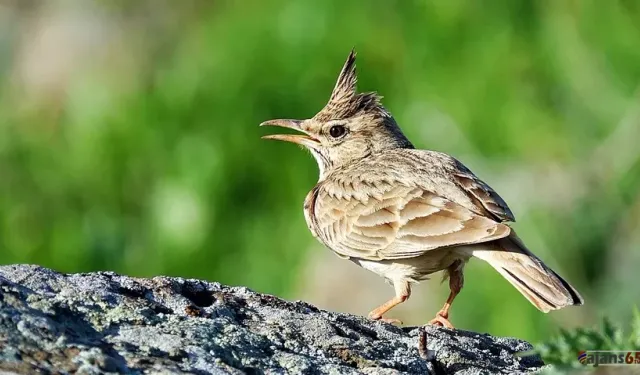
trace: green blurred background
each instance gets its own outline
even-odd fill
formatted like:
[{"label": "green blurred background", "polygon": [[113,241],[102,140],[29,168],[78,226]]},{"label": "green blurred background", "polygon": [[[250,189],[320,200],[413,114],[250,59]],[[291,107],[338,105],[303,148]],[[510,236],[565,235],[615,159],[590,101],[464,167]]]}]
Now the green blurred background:
[{"label": "green blurred background", "polygon": [[[273,118],[311,118],[325,103],[345,58],[354,45],[358,51],[359,89],[377,91],[415,146],[454,154],[507,199],[518,220],[514,226],[530,248],[582,291],[587,305],[545,315],[537,311],[489,266],[473,259],[467,268],[465,288],[454,304],[451,321],[460,328],[539,341],[562,327],[589,326],[605,315],[626,322],[640,293],[640,1],[280,1],[161,1],[70,1],[2,0],[0,6],[0,263],[35,263],[66,272],[109,270],[137,276],[172,275],[209,279],[319,304],[322,308],[364,314],[394,294],[382,279],[332,255],[312,238],[304,223],[302,200],[317,180],[318,170],[311,156],[290,145],[261,140],[260,122]],[[435,277],[415,288],[411,300],[390,314],[410,324],[424,324],[440,308],[449,289]]]}]

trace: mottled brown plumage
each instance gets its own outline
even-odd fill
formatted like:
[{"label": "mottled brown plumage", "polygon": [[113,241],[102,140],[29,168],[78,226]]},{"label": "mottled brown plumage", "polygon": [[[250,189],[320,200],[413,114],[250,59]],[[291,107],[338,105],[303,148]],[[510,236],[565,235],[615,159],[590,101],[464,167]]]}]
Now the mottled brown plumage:
[{"label": "mottled brown plumage", "polygon": [[264,137],[298,143],[308,148],[319,164],[320,180],[305,199],[304,210],[307,224],[314,236],[339,256],[352,261],[386,278],[395,287],[396,297],[369,313],[371,318],[380,320],[385,312],[408,298],[411,291],[410,285],[437,271],[444,270],[449,278],[451,293],[444,306],[431,322],[451,327],[448,317],[450,305],[463,285],[463,268],[468,259],[474,256],[488,262],[541,311],[546,312],[566,306],[583,304],[577,291],[528,250],[506,222],[515,221],[513,214],[502,198],[456,159],[444,153],[416,149],[403,134],[390,113],[383,107],[376,93],[356,93],[355,54],[352,50],[343,68],[328,103],[316,116],[307,120],[272,120],[261,124],[286,127],[300,131],[305,135],[273,135]]}]

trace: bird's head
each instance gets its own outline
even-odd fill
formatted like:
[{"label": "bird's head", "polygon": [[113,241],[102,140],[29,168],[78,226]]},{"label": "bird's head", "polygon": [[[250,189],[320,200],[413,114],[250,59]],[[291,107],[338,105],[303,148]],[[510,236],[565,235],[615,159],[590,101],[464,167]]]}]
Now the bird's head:
[{"label": "bird's head", "polygon": [[270,135],[262,138],[286,141],[301,145],[310,150],[318,163],[320,171],[320,179],[334,168],[338,168],[374,154],[395,148],[414,148],[403,134],[391,115],[382,105],[379,97],[375,92],[357,93],[356,88],[357,81],[355,60],[356,54],[352,50],[343,67],[327,105],[312,118],[303,120],[280,119],[263,122],[260,126],[276,126],[293,129],[304,134],[288,134]]}]

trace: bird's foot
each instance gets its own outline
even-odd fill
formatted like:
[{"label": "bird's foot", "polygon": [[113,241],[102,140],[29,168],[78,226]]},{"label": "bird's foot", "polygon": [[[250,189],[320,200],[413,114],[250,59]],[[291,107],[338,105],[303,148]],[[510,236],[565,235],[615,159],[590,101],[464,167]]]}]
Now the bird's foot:
[{"label": "bird's foot", "polygon": [[433,325],[437,325],[451,329],[455,328],[454,327],[448,319],[448,315],[444,315],[440,312],[438,312],[435,317],[434,319],[430,320],[428,324]]},{"label": "bird's foot", "polygon": [[396,325],[402,325],[403,323],[402,321],[397,319],[391,318],[384,318],[384,317],[373,314],[369,314],[369,316],[368,317],[373,320],[380,321],[391,324]]}]

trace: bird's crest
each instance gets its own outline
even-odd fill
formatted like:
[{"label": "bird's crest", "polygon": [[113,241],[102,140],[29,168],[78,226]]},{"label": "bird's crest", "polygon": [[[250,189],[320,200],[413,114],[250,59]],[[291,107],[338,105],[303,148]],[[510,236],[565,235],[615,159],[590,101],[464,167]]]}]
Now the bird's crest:
[{"label": "bird's crest", "polygon": [[356,88],[357,81],[356,66],[356,51],[352,50],[347,59],[341,71],[328,103],[314,118],[319,121],[327,121],[352,117],[360,113],[369,112],[373,114],[381,114],[386,113],[380,102],[381,98],[376,92],[357,93]]}]

